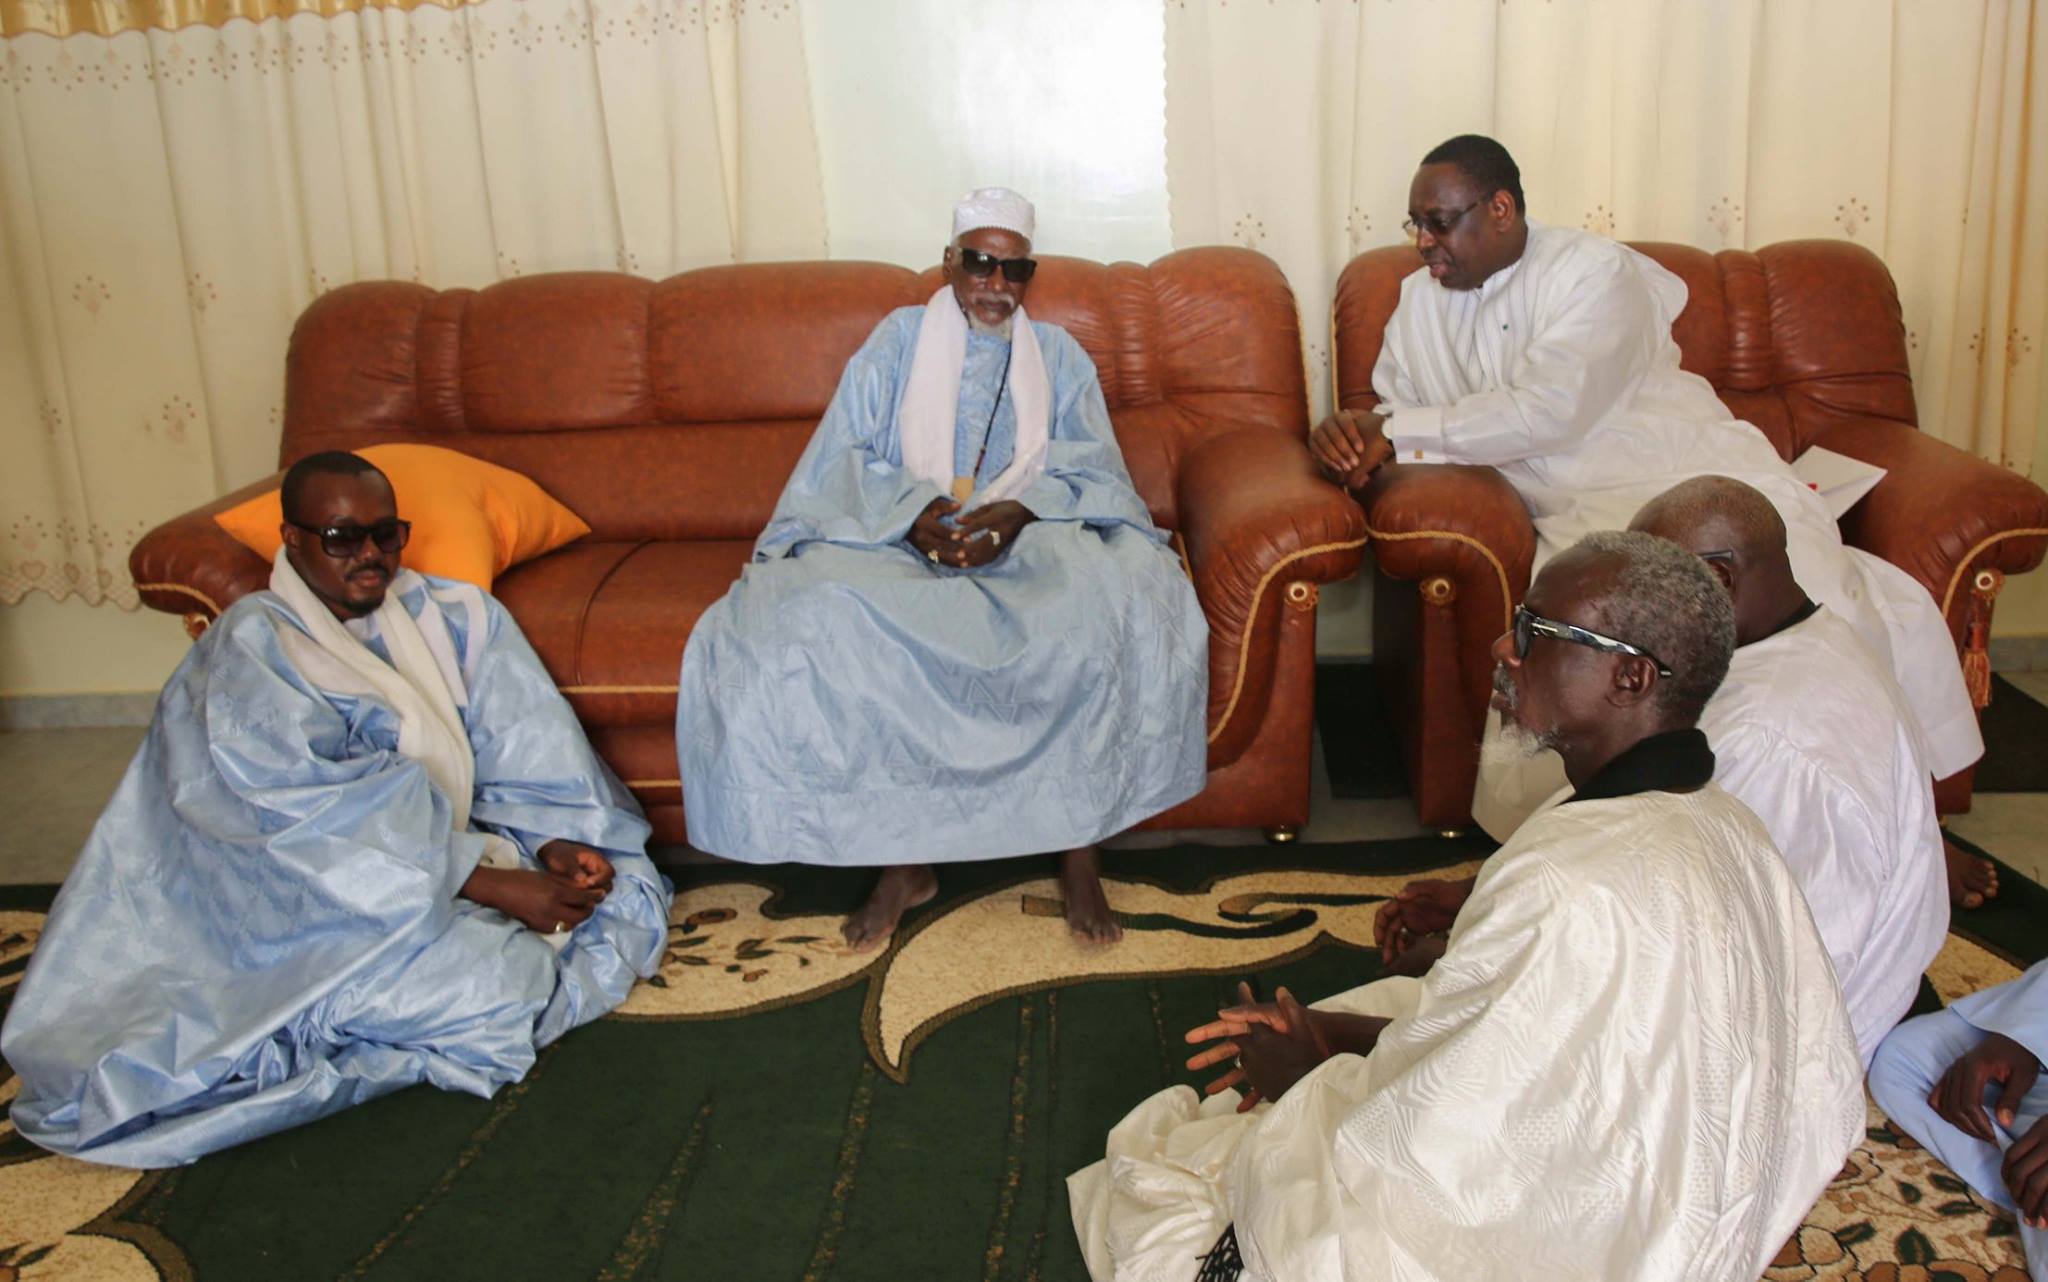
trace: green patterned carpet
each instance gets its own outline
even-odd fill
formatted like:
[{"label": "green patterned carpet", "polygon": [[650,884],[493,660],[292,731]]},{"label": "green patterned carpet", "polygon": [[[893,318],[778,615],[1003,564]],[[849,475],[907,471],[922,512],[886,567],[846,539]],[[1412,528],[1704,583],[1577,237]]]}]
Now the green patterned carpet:
[{"label": "green patterned carpet", "polygon": [[[859,901],[867,875],[813,870],[684,870],[673,946],[659,986],[644,986],[624,1013],[569,1035],[526,1080],[487,1101],[415,1089],[166,1174],[139,1176],[46,1157],[0,1127],[0,1278],[69,1269],[74,1276],[196,1278],[1067,1279],[1082,1277],[1062,1180],[1100,1154],[1105,1131],[1148,1092],[1181,1081],[1179,1033],[1210,1015],[1242,974],[1314,996],[1375,977],[1376,958],[1364,949],[1373,905],[1414,870],[1483,857],[1486,844],[1419,839],[1368,845],[1118,852],[1108,868],[1131,934],[1121,948],[1092,955],[1068,944],[1046,896],[1047,860],[944,871],[940,896],[884,954],[849,959],[830,945],[830,918]],[[1878,1262],[1955,1263],[1957,1277],[1993,1277],[2018,1254],[1969,1198],[1947,1189],[1918,1222],[1926,1156],[1893,1145],[1878,1119],[1835,1207],[1825,1201],[1772,1277],[1890,1277]],[[1993,982],[2047,948],[2048,893],[2009,873],[2003,899],[1960,923],[1985,946],[1951,940],[1948,985]],[[49,898],[46,890],[0,898],[0,1001],[11,994]]]}]

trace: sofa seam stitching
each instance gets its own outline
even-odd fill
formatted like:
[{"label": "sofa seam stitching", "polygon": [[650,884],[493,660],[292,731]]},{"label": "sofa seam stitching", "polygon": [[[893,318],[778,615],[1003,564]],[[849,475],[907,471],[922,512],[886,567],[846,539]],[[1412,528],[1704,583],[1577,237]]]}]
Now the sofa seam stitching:
[{"label": "sofa seam stitching", "polygon": [[206,594],[196,589],[181,584],[168,582],[153,582],[151,583],[139,583],[134,586],[138,593],[155,591],[182,593],[193,598],[214,612],[216,618],[223,612],[220,606]]},{"label": "sofa seam stitching", "polygon": [[1994,544],[2013,538],[2048,536],[2048,527],[2025,527],[1988,536],[1973,547],[1961,560],[1952,575],[1942,600],[1941,613],[1945,620],[1952,605],[1957,588],[1962,578],[1970,569],[1972,563],[1977,557]]},{"label": "sofa seam stitching", "polygon": [[1430,530],[1401,533],[1382,533],[1367,523],[1368,534],[1373,541],[1399,542],[1427,538],[1441,538],[1469,545],[1477,549],[1493,567],[1498,578],[1503,600],[1504,628],[1512,621],[1513,600],[1503,562],[1486,544],[1470,535],[1452,531]]},{"label": "sofa seam stitching", "polygon": [[1298,550],[1271,566],[1262,577],[1253,594],[1244,632],[1240,640],[1231,695],[1217,724],[1208,734],[1206,742],[1213,745],[1231,723],[1241,698],[1253,634],[1256,629],[1256,617],[1270,582],[1283,570],[1297,561],[1329,552],[1350,550],[1365,547],[1369,540],[1362,538],[1357,540],[1322,544]]},{"label": "sofa seam stitching", "polygon": [[574,662],[573,670],[580,680],[583,642],[589,615],[596,598],[627,561],[655,540],[642,539],[610,565],[591,590],[580,607],[576,624]]}]

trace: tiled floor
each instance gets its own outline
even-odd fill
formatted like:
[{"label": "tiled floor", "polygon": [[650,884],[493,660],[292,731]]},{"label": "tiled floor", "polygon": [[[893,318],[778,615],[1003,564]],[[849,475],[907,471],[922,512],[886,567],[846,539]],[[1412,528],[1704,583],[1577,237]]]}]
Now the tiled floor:
[{"label": "tiled floor", "polygon": [[0,778],[17,801],[9,822],[0,828],[0,884],[53,883],[62,880],[145,735],[141,727],[41,729],[0,732]]},{"label": "tiled floor", "polygon": [[[141,728],[27,730],[0,732],[0,775],[18,801],[11,823],[0,827],[0,884],[54,883],[62,879],[144,735]],[[2048,884],[2048,793],[1978,794],[1971,813],[1951,819],[1951,829],[2043,884]],[[1328,842],[1402,837],[1421,833],[1407,800],[1345,801],[1330,798],[1318,747],[1311,825],[1302,835],[1304,841]],[[1187,842],[1238,845],[1259,843],[1264,836],[1254,829],[1134,833],[1113,844],[1146,848]],[[2048,704],[2048,673],[2026,673],[2009,678],[2030,694]]]},{"label": "tiled floor", "polygon": [[[2048,884],[2048,793],[1978,793],[1969,813],[1950,818],[1949,828],[2042,884]],[[2041,703],[2048,704],[2048,672],[2003,673],[2008,680]]]}]

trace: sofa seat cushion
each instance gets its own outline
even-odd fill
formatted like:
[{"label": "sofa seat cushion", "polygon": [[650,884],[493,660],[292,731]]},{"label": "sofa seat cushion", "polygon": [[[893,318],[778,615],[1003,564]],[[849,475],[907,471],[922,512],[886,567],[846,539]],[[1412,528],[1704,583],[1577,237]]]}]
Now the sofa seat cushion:
[{"label": "sofa seat cushion", "polygon": [[658,725],[672,735],[682,650],[697,620],[736,581],[751,555],[751,540],[593,542],[586,540],[515,569],[498,581],[497,594],[519,624],[583,723],[589,728]]}]

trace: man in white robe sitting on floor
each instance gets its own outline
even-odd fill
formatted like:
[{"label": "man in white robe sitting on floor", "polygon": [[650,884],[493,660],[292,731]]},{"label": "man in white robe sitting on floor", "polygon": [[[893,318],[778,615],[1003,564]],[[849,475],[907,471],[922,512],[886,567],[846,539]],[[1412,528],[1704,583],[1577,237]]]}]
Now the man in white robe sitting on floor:
[{"label": "man in white robe sitting on floor", "polygon": [[1558,556],[1536,578],[1510,632],[1497,642],[1496,704],[1511,730],[1496,751],[1548,746],[1562,755],[1573,791],[1554,797],[1486,862],[1442,958],[1426,978],[1385,980],[1304,1010],[1291,999],[1232,1007],[1186,1040],[1218,1043],[1188,1062],[1195,1069],[1236,1061],[1201,1100],[1184,1084],[1148,1099],[1110,1133],[1104,1159],[1069,1178],[1073,1217],[1095,1281],[1178,1278],[1286,1280],[1537,1278],[1742,1279],[1758,1277],[1836,1172],[1862,1130],[1864,1111],[1856,1049],[1829,962],[1803,898],[1757,817],[1711,781],[1714,757],[1694,722],[1725,673],[1736,632],[1728,596],[1695,556],[1648,534],[1606,532]]},{"label": "man in white robe sitting on floor", "polygon": [[[1941,835],[1916,722],[1892,678],[1837,615],[1808,597],[1790,568],[1782,520],[1760,492],[1731,478],[1712,476],[1685,481],[1643,507],[1631,528],[1672,540],[1702,558],[1728,588],[1735,612],[1738,644],[1725,679],[1699,719],[1715,757],[1715,781],[1761,817],[1807,898],[1837,973],[1864,1064],[1913,1003],[1923,973],[1945,941],[1950,916]],[[1380,910],[1382,956],[1399,970],[1414,971],[1429,957],[1431,931],[1445,929],[1472,883],[1435,880],[1410,886]]]},{"label": "man in white robe sitting on floor", "polygon": [[881,947],[906,911],[935,895],[934,863],[1060,851],[1066,923],[1081,943],[1113,943],[1121,934],[1100,882],[1097,842],[1199,793],[1206,779],[1207,626],[1192,586],[1128,477],[1091,359],[1061,327],[1028,319],[1022,304],[1034,272],[1032,206],[1014,191],[977,190],[956,206],[941,287],[926,304],[890,313],[851,360],[740,581],[696,623],[683,656],[676,728],[689,836],[695,847],[732,860],[884,867],[871,896],[843,927],[852,947]]},{"label": "man in white robe sitting on floor", "polygon": [[[1934,777],[1944,778],[1975,762],[1984,748],[1949,630],[1929,592],[1897,566],[1845,545],[1826,503],[1795,477],[1760,430],[1734,419],[1704,379],[1682,370],[1671,328],[1688,300],[1684,282],[1652,260],[1604,236],[1528,219],[1516,162],[1497,141],[1464,134],[1427,154],[1410,185],[1409,223],[1423,266],[1404,280],[1372,377],[1377,413],[1339,412],[1316,429],[1310,444],[1328,474],[1360,488],[1384,462],[1493,465],[1527,503],[1538,539],[1536,567],[1592,530],[1624,528],[1642,504],[1684,478],[1711,473],[1736,477],[1762,491],[1785,519],[1798,583],[1856,631],[1897,680],[1920,726]],[[1474,801],[1474,819],[1500,840],[1563,782],[1554,756],[1541,754],[1527,763],[1483,765]],[[1993,865],[1956,851],[1952,855],[1952,891],[1967,906],[1996,892]]]},{"label": "man in white robe sitting on floor", "polygon": [[282,481],[283,537],[268,590],[238,600],[203,635],[165,687],[148,735],[57,898],[0,1036],[0,1051],[21,1079],[11,1115],[23,1136],[58,1153],[124,1167],[173,1166],[419,1082],[485,1096],[526,1074],[539,1048],[618,1005],[657,966],[666,945],[670,886],[643,854],[648,828],[632,799],[591,749],[570,709],[505,609],[475,586],[400,569],[408,531],[386,477],[358,455],[328,452],[295,463]]}]

